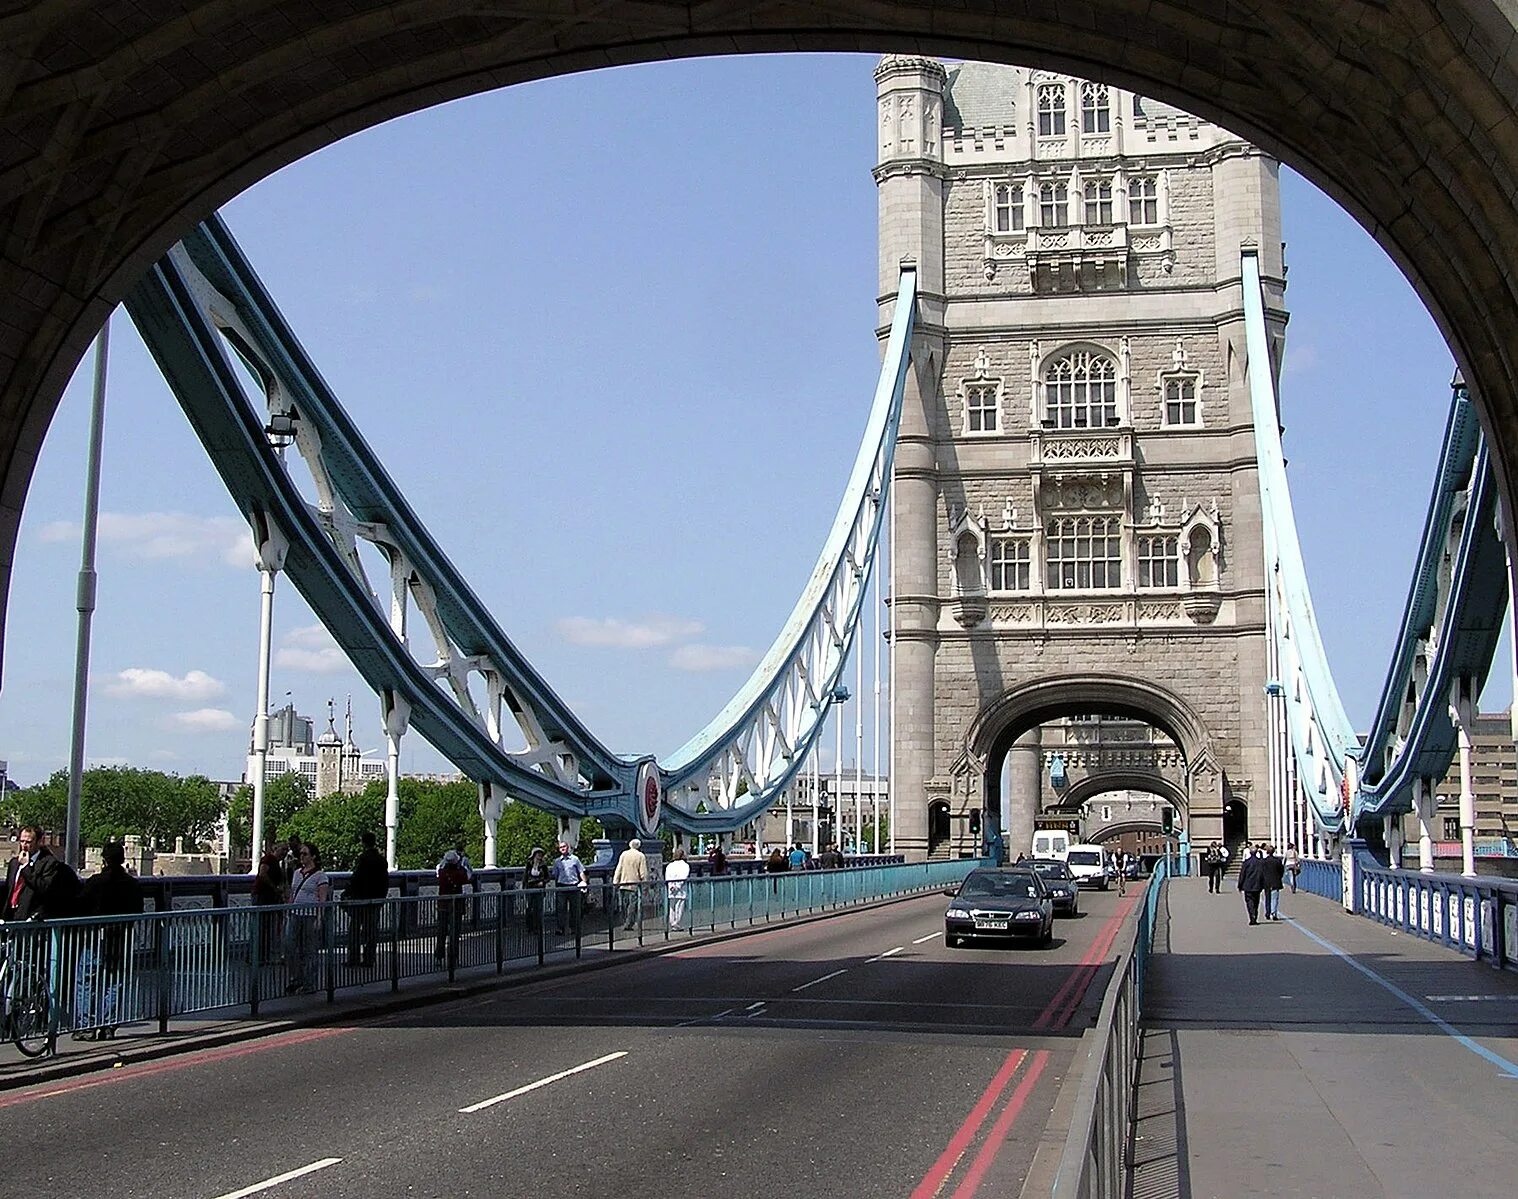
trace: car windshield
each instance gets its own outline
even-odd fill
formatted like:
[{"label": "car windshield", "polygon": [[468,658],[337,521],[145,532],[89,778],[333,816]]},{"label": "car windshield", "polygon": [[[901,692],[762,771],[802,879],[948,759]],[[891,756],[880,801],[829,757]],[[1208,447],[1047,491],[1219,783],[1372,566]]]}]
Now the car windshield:
[{"label": "car windshield", "polygon": [[1072,877],[1068,868],[1065,863],[1054,861],[1047,862],[1034,862],[1032,868],[1045,878],[1068,879]]},{"label": "car windshield", "polygon": [[966,879],[959,893],[961,898],[1039,898],[1041,889],[1036,878],[1029,874],[1018,873],[1005,875],[973,874]]},{"label": "car windshield", "polygon": [[1071,851],[1067,857],[1067,863],[1076,865],[1099,866],[1101,862],[1101,855],[1095,851]]}]

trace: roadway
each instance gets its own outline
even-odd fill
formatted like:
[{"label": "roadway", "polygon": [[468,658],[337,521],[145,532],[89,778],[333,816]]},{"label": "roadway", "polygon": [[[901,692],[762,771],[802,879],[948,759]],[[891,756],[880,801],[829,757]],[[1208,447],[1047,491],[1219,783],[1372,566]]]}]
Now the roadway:
[{"label": "roadway", "polygon": [[[690,948],[345,1026],[309,1029],[0,1095],[0,1142],[28,1148],[25,1168],[7,1173],[29,1191],[197,1199],[252,1195],[345,1197],[531,1194],[536,1199],[568,1199],[591,1189],[618,1196],[706,1199],[713,1195],[1015,1196],[1082,1033],[1099,1009],[1118,929],[1138,898],[1084,894],[1082,919],[1057,921],[1055,947],[945,948],[942,935],[943,898],[933,896]],[[304,1169],[286,1182],[246,1190]]]}]

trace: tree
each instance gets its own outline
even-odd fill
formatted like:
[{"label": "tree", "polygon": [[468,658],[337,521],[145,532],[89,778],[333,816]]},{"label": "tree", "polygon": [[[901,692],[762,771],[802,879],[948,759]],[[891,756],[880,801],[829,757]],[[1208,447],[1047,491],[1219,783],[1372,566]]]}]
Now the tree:
[{"label": "tree", "polygon": [[362,792],[351,794],[338,793],[314,800],[300,808],[277,828],[280,838],[296,835],[318,848],[325,869],[351,870],[362,848],[361,834],[367,830],[382,840],[386,783],[372,781]]},{"label": "tree", "polygon": [[[157,771],[123,767],[87,769],[81,781],[80,822],[82,841],[91,846],[131,835],[140,836],[152,849],[171,851],[179,838],[192,847],[213,838],[224,806],[214,786],[203,776],[178,777]],[[60,834],[64,829],[67,811],[68,771],[57,771],[43,784],[12,793],[7,799],[7,818],[17,824],[33,824]]]},{"label": "tree", "polygon": [[[270,778],[265,786],[265,837],[270,840],[279,835],[279,830],[291,820],[297,812],[312,801],[312,787],[299,772],[289,771]],[[245,783],[235,794],[228,811],[229,832],[232,844],[239,848],[250,847],[253,787]]]}]

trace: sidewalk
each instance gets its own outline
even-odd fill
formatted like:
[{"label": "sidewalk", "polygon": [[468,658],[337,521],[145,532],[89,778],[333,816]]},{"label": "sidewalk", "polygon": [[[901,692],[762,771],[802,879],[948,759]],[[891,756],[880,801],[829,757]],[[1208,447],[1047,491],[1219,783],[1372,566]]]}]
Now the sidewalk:
[{"label": "sidewalk", "polygon": [[1466,1197],[1511,1196],[1518,1187],[1518,977],[1383,927],[1315,896],[1283,894],[1281,922],[1249,927],[1238,891],[1209,895],[1203,878],[1171,880],[1162,901],[1148,980],[1130,1194],[1135,1199],[1236,1199],[1243,1196],[1298,1196],[1322,1199],[1415,1199],[1454,1192]]}]

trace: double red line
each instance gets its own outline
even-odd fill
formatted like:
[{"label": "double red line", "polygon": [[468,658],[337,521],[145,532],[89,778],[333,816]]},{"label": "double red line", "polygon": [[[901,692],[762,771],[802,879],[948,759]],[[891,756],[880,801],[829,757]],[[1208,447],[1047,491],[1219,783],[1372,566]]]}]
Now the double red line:
[{"label": "double red line", "polygon": [[1080,961],[1033,1024],[1035,1030],[1062,1031],[1067,1026],[1082,1003],[1089,988],[1113,943],[1124,920],[1140,899],[1140,895],[1120,904],[1115,913],[1109,918]]}]

